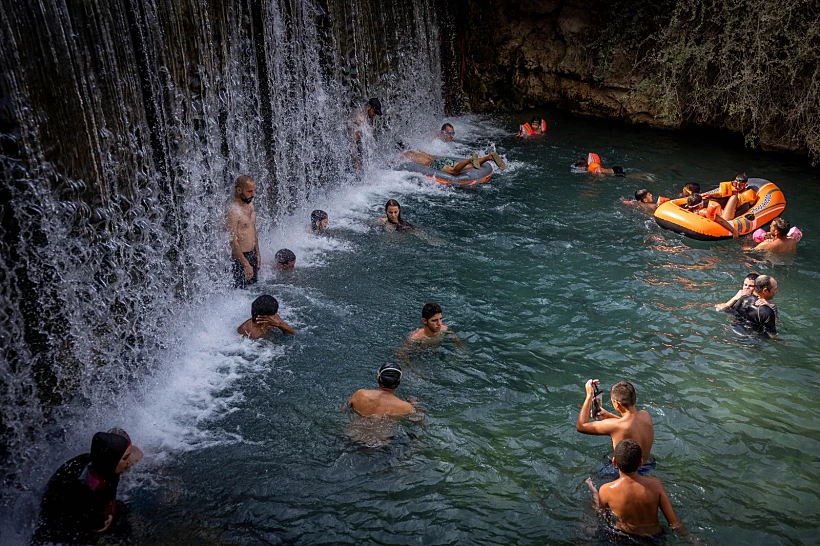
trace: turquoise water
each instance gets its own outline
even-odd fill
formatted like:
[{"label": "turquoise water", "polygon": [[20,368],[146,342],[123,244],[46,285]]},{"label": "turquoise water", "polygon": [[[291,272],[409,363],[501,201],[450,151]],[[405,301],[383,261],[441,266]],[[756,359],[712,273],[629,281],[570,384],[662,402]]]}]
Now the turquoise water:
[{"label": "turquoise water", "polygon": [[[368,173],[360,185],[314,196],[286,222],[260,237],[264,258],[286,245],[298,254],[294,272],[266,272],[258,290],[214,295],[195,317],[181,317],[177,344],[168,348],[168,367],[146,381],[123,422],[147,457],[122,484],[131,505],[135,544],[608,544],[583,480],[589,475],[600,485],[595,468],[612,447],[609,438],[578,435],[574,426],[587,378],[599,378],[605,387],[625,378],[636,384],[639,406],[650,411],[655,423],[656,476],[663,481],[679,518],[703,544],[810,544],[818,540],[820,427],[815,413],[820,347],[816,326],[820,309],[819,185],[816,172],[795,159],[760,155],[681,135],[547,113],[549,136],[528,142],[514,138],[517,119],[455,118],[456,143],[428,143],[429,148],[459,156],[474,148],[502,151],[510,167],[479,189],[453,189],[390,170]],[[777,182],[788,200],[785,216],[805,233],[795,258],[785,261],[744,251],[738,242],[698,243],[658,228],[649,216],[620,202],[642,186],[656,195],[674,195],[686,182],[699,181],[705,189],[742,171]],[[385,446],[371,448],[356,440],[368,434],[343,405],[357,388],[374,388],[377,367],[395,358],[407,335],[420,325],[420,309],[429,300],[444,307],[444,320],[462,341],[409,350],[399,396],[418,398],[424,419],[405,420],[374,435],[391,437]],[[780,340],[772,341],[736,335],[728,315],[713,311],[714,304],[731,298],[749,270],[772,274],[779,282]],[[298,330],[297,336],[254,343],[234,336],[254,297],[266,291],[280,299],[282,316]],[[571,174],[570,163],[592,150],[600,154],[605,165],[653,175],[650,181]],[[384,233],[371,226],[389,197],[400,201],[404,218],[420,227],[416,233]],[[328,210],[331,230],[326,238],[305,233],[310,209]]]}]

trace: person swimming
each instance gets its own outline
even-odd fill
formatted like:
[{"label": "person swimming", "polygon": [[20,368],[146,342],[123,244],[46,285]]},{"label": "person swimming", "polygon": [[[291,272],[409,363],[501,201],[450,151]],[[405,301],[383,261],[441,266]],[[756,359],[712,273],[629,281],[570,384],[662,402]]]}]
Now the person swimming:
[{"label": "person swimming", "polygon": [[317,209],[311,212],[311,232],[316,233],[320,233],[324,232],[327,228],[328,224],[328,215],[325,211]]},{"label": "person swimming", "polygon": [[406,231],[415,229],[415,226],[404,220],[401,215],[401,205],[394,199],[389,199],[384,206],[386,217],[378,219],[383,225],[385,230]]},{"label": "person swimming", "polygon": [[295,265],[296,257],[294,252],[286,248],[278,250],[275,255],[276,268],[279,270],[290,270],[294,269]]}]

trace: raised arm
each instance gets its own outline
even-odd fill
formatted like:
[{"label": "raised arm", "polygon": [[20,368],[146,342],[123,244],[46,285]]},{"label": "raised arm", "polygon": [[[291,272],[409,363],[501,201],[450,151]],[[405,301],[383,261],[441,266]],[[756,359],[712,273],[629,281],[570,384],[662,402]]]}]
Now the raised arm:
[{"label": "raised arm", "polygon": [[589,422],[589,414],[594,392],[593,380],[588,380],[585,385],[586,395],[576,422],[576,430],[581,433],[593,435],[608,435],[615,430],[617,421],[612,420],[613,415],[608,412],[605,412],[607,418],[602,421],[597,421]]}]

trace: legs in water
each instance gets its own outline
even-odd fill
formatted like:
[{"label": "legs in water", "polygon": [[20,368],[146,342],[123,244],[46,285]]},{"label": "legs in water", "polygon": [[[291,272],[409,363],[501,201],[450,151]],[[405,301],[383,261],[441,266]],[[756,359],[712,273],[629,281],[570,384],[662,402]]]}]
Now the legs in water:
[{"label": "legs in water", "polygon": [[462,161],[451,167],[445,166],[442,171],[452,175],[459,175],[464,169],[474,168],[479,169],[486,161],[493,160],[501,171],[506,168],[506,164],[497,152],[493,152],[485,157],[478,158],[476,153],[472,154],[471,158]]}]

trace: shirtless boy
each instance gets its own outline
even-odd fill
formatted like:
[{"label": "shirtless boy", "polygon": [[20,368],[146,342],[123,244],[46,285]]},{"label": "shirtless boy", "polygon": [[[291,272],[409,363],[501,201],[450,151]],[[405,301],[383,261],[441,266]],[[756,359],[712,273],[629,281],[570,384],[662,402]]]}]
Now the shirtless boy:
[{"label": "shirtless boy", "polygon": [[401,381],[402,373],[401,367],[397,364],[387,363],[380,367],[377,375],[378,389],[361,389],[355,392],[347,404],[358,413],[364,416],[379,416],[383,415],[396,416],[406,415],[415,412],[414,404],[402,400],[394,394]]},{"label": "shirtless boy", "polygon": [[416,330],[409,336],[409,340],[419,340],[433,338],[442,334],[449,329],[443,322],[443,315],[441,306],[436,303],[432,302],[424,305],[422,312],[422,321],[424,326]]},{"label": "shirtless boy", "polygon": [[277,328],[285,334],[292,335],[296,333],[292,327],[282,320],[277,313],[278,309],[278,302],[273,296],[267,295],[262,295],[255,299],[252,303],[251,309],[252,317],[241,324],[237,329],[237,333],[255,340],[263,336],[275,328]]},{"label": "shirtless boy", "polygon": [[590,477],[585,480],[592,493],[595,506],[602,510],[610,509],[615,517],[615,528],[633,535],[642,536],[655,536],[662,532],[658,517],[659,508],[673,531],[686,532],[685,526],[676,517],[667,494],[660,480],[656,478],[638,475],[637,470],[642,464],[642,454],[640,445],[634,440],[628,439],[619,442],[615,449],[615,459],[617,463],[620,477],[616,480],[605,484],[597,492]]},{"label": "shirtless boy", "polygon": [[631,383],[624,381],[615,384],[611,389],[611,401],[614,408],[620,415],[620,417],[601,408],[596,417],[602,420],[589,422],[589,415],[595,388],[599,380],[588,380],[585,385],[586,396],[576,423],[576,430],[581,433],[593,435],[606,435],[611,436],[613,447],[617,446],[622,440],[628,439],[635,440],[641,447],[647,461],[651,460],[651,449],[654,439],[654,431],[651,416],[646,410],[636,410],[636,393],[634,387]]},{"label": "shirtless boy", "polygon": [[261,255],[259,250],[257,230],[255,225],[256,217],[252,201],[255,195],[255,182],[248,176],[243,175],[236,178],[235,186],[235,197],[227,215],[226,223],[231,236],[232,266],[232,276],[236,288],[243,288],[257,282],[258,271],[261,266]]}]

